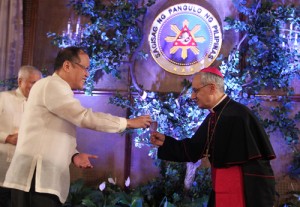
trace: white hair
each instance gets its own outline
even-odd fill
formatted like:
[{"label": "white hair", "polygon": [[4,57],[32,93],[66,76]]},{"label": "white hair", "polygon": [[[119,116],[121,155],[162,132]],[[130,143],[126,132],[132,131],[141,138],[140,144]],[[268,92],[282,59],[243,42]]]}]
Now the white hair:
[{"label": "white hair", "polygon": [[26,79],[28,78],[30,74],[37,74],[41,76],[42,76],[41,72],[36,68],[34,66],[28,65],[23,65],[25,66],[21,66],[18,73],[18,79],[21,78]]},{"label": "white hair", "polygon": [[200,80],[203,85],[210,84],[210,83],[214,83],[217,87],[220,92],[224,93],[224,79],[221,77],[217,75],[211,73],[205,72],[201,72],[201,71],[199,72],[200,76]]}]

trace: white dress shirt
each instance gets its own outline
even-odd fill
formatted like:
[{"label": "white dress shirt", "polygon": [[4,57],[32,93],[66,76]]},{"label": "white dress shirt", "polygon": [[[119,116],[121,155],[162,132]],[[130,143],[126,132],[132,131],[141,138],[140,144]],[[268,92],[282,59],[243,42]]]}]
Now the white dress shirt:
[{"label": "white dress shirt", "polygon": [[36,180],[35,189],[37,192],[54,194],[58,196],[61,202],[64,203],[68,195],[70,183],[70,178],[69,167],[72,155],[76,152],[76,126],[87,128],[94,130],[106,132],[122,132],[127,127],[127,119],[104,113],[94,112],[90,109],[84,108],[74,96],[69,84],[56,74],[54,74],[35,83],[31,90],[21,124],[18,141],[15,153],[5,179],[4,186],[29,192],[34,171],[36,168]]},{"label": "white dress shirt", "polygon": [[10,144],[5,142],[8,135],[13,134],[18,132],[21,120],[22,115],[24,110],[24,105],[26,101],[26,97],[22,93],[19,88],[16,90],[0,92],[0,186],[2,186],[8,168],[15,150],[15,145]]}]

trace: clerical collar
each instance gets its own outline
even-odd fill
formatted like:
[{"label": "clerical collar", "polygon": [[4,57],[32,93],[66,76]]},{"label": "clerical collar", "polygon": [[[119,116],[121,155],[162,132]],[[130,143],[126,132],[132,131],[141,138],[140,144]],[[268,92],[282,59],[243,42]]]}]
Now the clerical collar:
[{"label": "clerical collar", "polygon": [[220,100],[210,109],[209,110],[211,113],[215,113],[215,109],[214,111],[215,107],[217,107],[227,96],[225,93]]}]

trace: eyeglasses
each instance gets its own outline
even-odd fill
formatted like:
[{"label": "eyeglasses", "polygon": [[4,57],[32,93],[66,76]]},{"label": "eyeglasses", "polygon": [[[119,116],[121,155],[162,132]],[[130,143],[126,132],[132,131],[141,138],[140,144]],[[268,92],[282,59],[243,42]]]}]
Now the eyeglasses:
[{"label": "eyeglasses", "polygon": [[72,62],[74,63],[79,66],[79,67],[87,72],[89,71],[89,67],[86,67],[80,64],[81,63]]},{"label": "eyeglasses", "polygon": [[207,84],[199,88],[192,88],[192,92],[196,94],[203,88],[209,85],[212,85],[212,83],[208,83],[210,84]]}]

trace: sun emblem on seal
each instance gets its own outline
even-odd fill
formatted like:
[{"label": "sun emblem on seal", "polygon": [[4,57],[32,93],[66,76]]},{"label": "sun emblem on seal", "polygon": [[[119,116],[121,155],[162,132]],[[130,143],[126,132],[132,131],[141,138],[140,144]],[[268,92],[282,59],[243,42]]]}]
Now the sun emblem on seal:
[{"label": "sun emblem on seal", "polygon": [[182,30],[181,30],[176,26],[178,25],[171,25],[171,30],[175,32],[177,36],[169,36],[164,39],[168,42],[173,42],[173,46],[170,50],[170,54],[174,54],[180,49],[182,50],[181,55],[182,59],[186,59],[187,57],[187,50],[191,50],[195,55],[199,55],[199,50],[197,47],[197,42],[201,43],[205,41],[205,37],[201,36],[199,37],[195,37],[195,34],[201,29],[201,25],[197,25],[191,30],[190,31],[188,27],[189,23],[187,20],[184,20]]},{"label": "sun emblem on seal", "polygon": [[183,3],[179,4],[176,4],[167,8],[158,14],[154,20],[150,29],[148,38],[150,51],[153,58],[162,68],[169,72],[180,75],[191,75],[212,64],[217,57],[220,51],[222,43],[222,31],[217,18],[208,10],[200,5],[187,3]]}]

